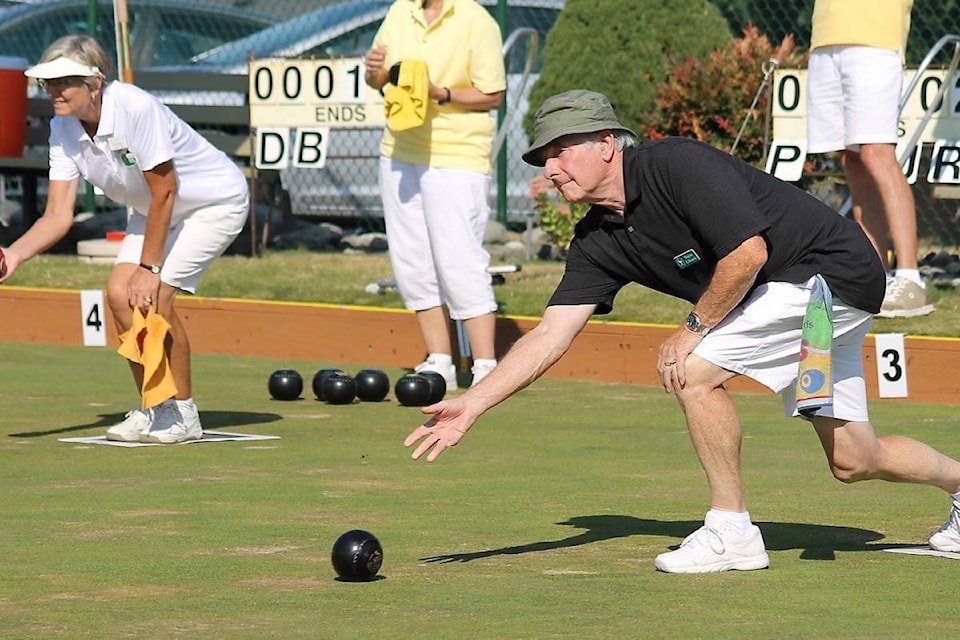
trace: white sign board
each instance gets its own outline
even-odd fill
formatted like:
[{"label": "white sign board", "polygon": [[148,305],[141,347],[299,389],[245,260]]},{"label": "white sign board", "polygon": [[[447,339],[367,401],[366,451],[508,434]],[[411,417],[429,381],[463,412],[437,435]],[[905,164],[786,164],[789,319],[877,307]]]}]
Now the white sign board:
[{"label": "white sign board", "polygon": [[260,59],[249,62],[250,127],[313,127],[332,128],[381,127],[385,125],[384,103],[382,94],[366,85],[364,78],[364,65],[361,57],[349,58],[295,59]]},{"label": "white sign board", "polygon": [[81,318],[83,342],[84,346],[93,346],[102,347],[106,346],[106,316],[104,308],[103,295],[102,290],[81,290]]},{"label": "white sign board", "polygon": [[[915,183],[919,175],[920,156],[925,142],[931,150],[930,165],[926,178],[930,183],[960,184],[960,74],[947,78],[945,69],[927,69],[921,77],[902,110],[898,134],[901,144],[909,141],[920,126],[925,113],[932,108],[932,116],[920,135],[917,148],[904,167],[904,172],[911,184]],[[777,69],[774,73],[772,114],[773,120],[773,142],[767,164],[767,171],[782,179],[793,181],[799,180],[806,155],[806,103],[807,69]],[[904,88],[908,86],[916,74],[917,70],[906,70],[904,78]],[[942,99],[935,103],[936,94],[945,83],[946,88]]]},{"label": "white sign board", "polygon": [[904,346],[904,334],[892,334],[878,334],[874,335],[878,378],[878,395],[882,398],[903,398],[908,396],[907,375],[906,365],[907,361]]}]

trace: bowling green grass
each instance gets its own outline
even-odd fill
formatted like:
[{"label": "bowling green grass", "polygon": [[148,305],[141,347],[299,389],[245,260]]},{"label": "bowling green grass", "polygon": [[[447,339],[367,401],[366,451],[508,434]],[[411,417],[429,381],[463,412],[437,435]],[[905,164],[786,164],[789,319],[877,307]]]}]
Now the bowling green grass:
[{"label": "bowling green grass", "polygon": [[[336,304],[402,308],[402,303],[397,292],[370,293],[365,290],[366,285],[392,277],[388,256],[384,254],[313,253],[305,251],[271,251],[258,258],[232,256],[219,259],[201,283],[198,295],[210,297],[319,302]],[[562,274],[562,262],[532,261],[521,264],[521,271],[505,275],[505,282],[495,288],[501,315],[539,316]],[[111,266],[79,264],[75,255],[43,255],[22,266],[10,281],[9,285],[69,289],[103,289]],[[944,290],[929,286],[929,293],[937,312],[926,317],[907,319],[875,319],[873,331],[935,336],[960,336],[960,290]],[[615,311],[605,319],[616,321],[680,324],[690,308],[689,303],[671,298],[637,285],[630,285],[617,296]]]},{"label": "bowling green grass", "polygon": [[[276,441],[188,444],[130,449],[58,442],[58,438],[101,435],[134,398],[125,364],[112,350],[0,342],[0,638],[311,639],[331,640],[697,638],[749,640],[777,638],[903,640],[960,636],[960,599],[956,587],[960,561],[885,552],[883,549],[924,544],[929,532],[947,517],[948,499],[931,487],[869,482],[850,486],[832,480],[810,427],[781,417],[778,399],[767,395],[736,395],[743,416],[745,483],[754,520],[761,526],[773,566],[769,570],[703,576],[664,575],[653,570],[654,556],[676,545],[701,522],[706,506],[705,484],[674,400],[659,390],[545,378],[489,412],[458,446],[431,465],[412,461],[400,442],[422,420],[418,409],[398,406],[392,397],[375,404],[325,405],[307,396],[289,403],[269,399],[265,381],[272,370],[293,366],[307,376],[326,364],[354,371],[370,364],[194,356],[196,396],[206,428],[280,436]],[[955,408],[901,402],[873,404],[873,417],[879,433],[907,433],[960,457],[960,417]],[[336,537],[353,527],[377,534],[384,547],[385,561],[378,581],[360,584],[335,581],[328,555]],[[393,382],[403,372],[386,368]]]}]

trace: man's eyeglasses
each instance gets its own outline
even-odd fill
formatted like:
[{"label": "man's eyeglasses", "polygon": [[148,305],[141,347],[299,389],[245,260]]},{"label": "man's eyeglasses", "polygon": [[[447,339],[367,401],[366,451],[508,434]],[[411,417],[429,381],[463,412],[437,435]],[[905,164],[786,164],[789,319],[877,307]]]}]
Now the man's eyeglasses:
[{"label": "man's eyeglasses", "polygon": [[68,77],[45,79],[37,79],[37,83],[41,90],[55,90],[59,91],[69,87],[78,86],[85,83],[85,78],[81,76],[68,76]]}]

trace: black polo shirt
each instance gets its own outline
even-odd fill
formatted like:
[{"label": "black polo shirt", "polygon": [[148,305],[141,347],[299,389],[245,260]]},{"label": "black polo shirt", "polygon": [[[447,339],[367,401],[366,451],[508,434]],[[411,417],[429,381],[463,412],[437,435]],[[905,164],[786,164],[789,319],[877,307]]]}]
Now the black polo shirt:
[{"label": "black polo shirt", "polygon": [[685,138],[667,138],[624,149],[623,164],[626,204],[623,218],[602,206],[593,206],[576,226],[575,235],[568,252],[564,275],[547,306],[597,304],[597,314],[610,313],[617,292],[631,281],[696,304],[708,285],[717,262],[749,238],[759,234],[765,239],[769,258],[758,274],[754,287],[769,281],[803,283],[818,272],[824,277],[835,297],[852,306],[873,313],[878,312],[884,295],[885,275],[878,255],[857,223],[841,216],[813,196],[705,143]]}]

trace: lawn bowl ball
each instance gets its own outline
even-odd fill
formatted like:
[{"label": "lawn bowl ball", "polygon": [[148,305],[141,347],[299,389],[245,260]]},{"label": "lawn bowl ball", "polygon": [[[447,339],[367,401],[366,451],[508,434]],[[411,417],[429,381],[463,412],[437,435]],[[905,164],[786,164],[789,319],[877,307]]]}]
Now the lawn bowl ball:
[{"label": "lawn bowl ball", "polygon": [[371,533],[365,530],[355,529],[342,534],[334,543],[331,554],[331,560],[335,571],[341,580],[348,581],[369,581],[374,579],[381,567],[383,559],[383,551],[379,540]]},{"label": "lawn bowl ball", "polygon": [[400,404],[406,406],[424,406],[428,404],[430,399],[432,390],[430,382],[425,376],[416,373],[402,376],[397,382],[394,389],[394,395]]},{"label": "lawn bowl ball", "polygon": [[269,378],[268,383],[268,389],[271,396],[277,400],[290,401],[298,399],[303,389],[303,380],[301,376],[297,371],[285,369],[273,372]]},{"label": "lawn bowl ball", "polygon": [[423,371],[419,373],[427,378],[430,385],[431,392],[427,404],[433,404],[440,401],[444,398],[447,386],[446,381],[441,373],[430,371]]},{"label": "lawn bowl ball", "polygon": [[379,402],[385,399],[390,389],[390,383],[388,375],[384,371],[377,369],[363,369],[356,374],[355,378],[357,385],[357,396],[361,401],[368,402]]},{"label": "lawn bowl ball", "polygon": [[345,372],[338,368],[321,368],[315,375],[312,382],[312,388],[315,396],[318,400],[325,401],[323,390],[323,383],[325,378],[338,374],[345,374]]},{"label": "lawn bowl ball", "polygon": [[325,377],[322,384],[323,397],[328,404],[343,405],[352,403],[356,397],[357,393],[357,381],[352,377],[345,374],[335,374]]}]

